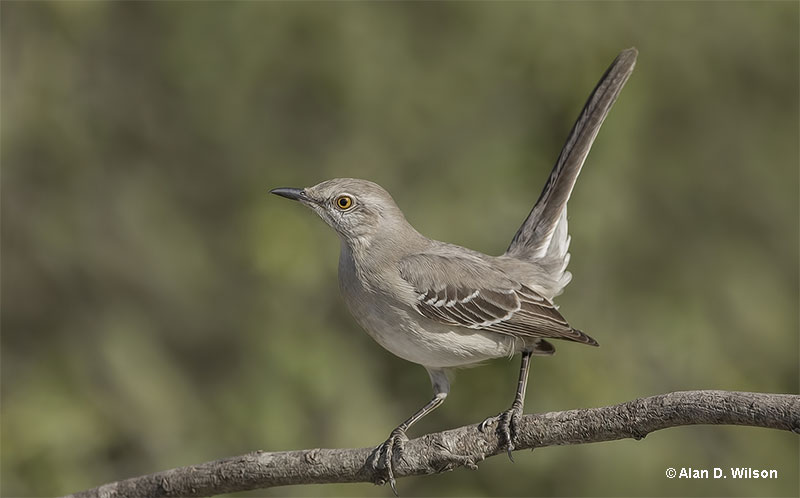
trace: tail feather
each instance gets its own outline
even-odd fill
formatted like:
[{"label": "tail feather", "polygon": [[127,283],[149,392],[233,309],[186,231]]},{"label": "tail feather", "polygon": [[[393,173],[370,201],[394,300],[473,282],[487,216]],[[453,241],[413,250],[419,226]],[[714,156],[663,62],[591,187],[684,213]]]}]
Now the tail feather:
[{"label": "tail feather", "polygon": [[541,194],[532,210],[514,237],[505,255],[522,259],[548,259],[556,266],[561,266],[561,272],[565,273],[568,254],[569,237],[567,232],[566,205],[581,169],[600,128],[604,120],[634,68],[638,52],[634,47],[621,52],[612,63],[591,94],[572,130]]}]

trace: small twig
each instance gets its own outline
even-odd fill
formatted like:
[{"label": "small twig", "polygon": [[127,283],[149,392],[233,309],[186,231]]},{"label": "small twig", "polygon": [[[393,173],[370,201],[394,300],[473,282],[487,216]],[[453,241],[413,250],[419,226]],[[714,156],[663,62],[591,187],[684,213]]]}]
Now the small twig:
[{"label": "small twig", "polygon": [[[528,415],[522,418],[518,427],[517,450],[556,445],[579,444],[631,438],[639,439],[656,430],[685,425],[710,424],[743,425],[785,430],[800,433],[800,395],[716,391],[685,391],[643,398],[612,406]],[[277,452],[258,451],[240,456],[164,471],[107,484],[68,496],[86,498],[189,496],[209,496],[223,493],[297,484],[360,482],[376,482],[381,478],[368,463],[374,448],[353,449],[317,449]],[[504,452],[494,431],[480,432],[475,424],[455,429],[426,435],[406,443],[402,460],[396,463],[395,472],[396,477],[437,473],[461,466],[475,467],[482,459]]]}]

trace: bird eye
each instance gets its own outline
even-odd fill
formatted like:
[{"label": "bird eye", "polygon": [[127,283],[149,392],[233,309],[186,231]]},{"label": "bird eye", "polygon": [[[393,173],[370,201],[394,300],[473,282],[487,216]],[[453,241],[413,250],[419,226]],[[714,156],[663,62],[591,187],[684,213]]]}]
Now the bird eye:
[{"label": "bird eye", "polygon": [[353,205],[353,201],[351,197],[347,195],[342,195],[336,198],[335,203],[338,208],[342,210],[347,210]]}]

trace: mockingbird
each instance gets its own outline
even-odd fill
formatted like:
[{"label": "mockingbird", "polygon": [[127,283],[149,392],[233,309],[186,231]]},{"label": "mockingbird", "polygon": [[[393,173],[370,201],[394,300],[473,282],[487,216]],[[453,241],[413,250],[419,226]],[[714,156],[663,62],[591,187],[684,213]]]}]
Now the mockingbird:
[{"label": "mockingbird", "polygon": [[404,359],[426,367],[435,393],[432,400],[392,431],[390,437],[376,449],[372,466],[383,471],[396,495],[392,455],[401,456],[406,429],[443,403],[450,389],[446,369],[468,365],[521,352],[521,366],[516,396],[510,409],[481,423],[482,430],[497,422],[496,431],[511,458],[518,421],[522,413],[531,355],[552,355],[555,350],[547,338],[569,340],[597,347],[597,341],[569,325],[552,301],[570,281],[566,205],[581,168],[600,127],[635,65],[637,50],[631,47],[618,55],[595,88],[577,120],[536,204],[513,238],[505,254],[496,257],[427,238],[412,228],[388,192],[370,181],[344,178],[329,180],[308,188],[276,188],[271,193],[298,201],[315,211],[340,236],[339,285],[348,307],[358,323],[385,349]]}]

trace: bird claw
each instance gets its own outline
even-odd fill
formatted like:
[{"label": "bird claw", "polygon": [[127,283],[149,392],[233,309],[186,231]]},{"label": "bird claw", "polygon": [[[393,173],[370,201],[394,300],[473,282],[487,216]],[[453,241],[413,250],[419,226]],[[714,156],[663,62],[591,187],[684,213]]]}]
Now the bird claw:
[{"label": "bird claw", "polygon": [[483,433],[487,432],[488,427],[495,423],[497,420],[498,416],[492,416],[488,417],[478,425],[478,430]]},{"label": "bird claw", "polygon": [[489,417],[479,424],[478,430],[485,433],[492,424],[497,423],[496,432],[498,435],[500,446],[506,448],[509,459],[514,462],[512,453],[515,448],[515,442],[517,435],[517,429],[522,413],[522,408],[513,404],[511,408],[495,416]]},{"label": "bird claw", "polygon": [[373,469],[377,472],[379,477],[375,482],[379,484],[384,484],[388,481],[395,496],[399,496],[396,487],[396,483],[393,466],[393,460],[396,455],[397,459],[403,459],[404,444],[407,439],[406,432],[398,428],[392,431],[388,439],[383,443],[377,447],[373,455],[372,465]]}]

